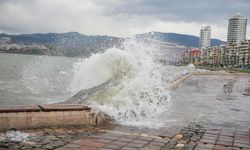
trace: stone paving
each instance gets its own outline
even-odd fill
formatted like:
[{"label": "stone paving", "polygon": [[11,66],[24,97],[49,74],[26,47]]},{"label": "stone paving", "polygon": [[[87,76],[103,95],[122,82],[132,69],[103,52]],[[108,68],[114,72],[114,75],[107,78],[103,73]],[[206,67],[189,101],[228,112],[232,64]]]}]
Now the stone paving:
[{"label": "stone paving", "polygon": [[68,129],[64,128],[58,129],[49,129],[27,130],[22,132],[30,133],[30,137],[24,141],[15,141],[8,139],[0,140],[0,150],[13,149],[23,149],[48,150],[52,149],[63,150],[111,150],[172,150],[170,149],[179,150],[246,150],[250,150],[250,133],[249,129],[221,128],[205,128],[200,125],[193,124],[183,128],[178,132],[174,130],[157,130],[160,132],[153,132],[156,130],[152,130],[151,134],[140,132],[125,132],[121,131],[92,128],[78,128]]}]

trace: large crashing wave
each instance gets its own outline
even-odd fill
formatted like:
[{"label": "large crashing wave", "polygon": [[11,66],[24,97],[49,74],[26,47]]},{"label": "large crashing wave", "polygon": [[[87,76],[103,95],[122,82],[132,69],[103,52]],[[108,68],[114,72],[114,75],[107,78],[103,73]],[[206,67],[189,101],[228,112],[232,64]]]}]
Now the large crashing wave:
[{"label": "large crashing wave", "polygon": [[[134,39],[131,39],[124,42],[122,49],[113,48],[107,50],[103,53],[96,54],[75,64],[75,71],[73,80],[70,86],[70,89],[74,94],[82,90],[88,90],[84,92],[84,98],[78,98],[77,103],[82,103],[87,104],[94,108],[101,110],[113,117],[116,122],[122,125],[126,125],[150,127],[158,127],[163,125],[165,115],[168,110],[170,97],[169,91],[164,88],[166,84],[166,77],[163,76],[167,69],[160,64],[158,58],[162,55],[157,47]],[[71,99],[73,104],[75,102]]]}]

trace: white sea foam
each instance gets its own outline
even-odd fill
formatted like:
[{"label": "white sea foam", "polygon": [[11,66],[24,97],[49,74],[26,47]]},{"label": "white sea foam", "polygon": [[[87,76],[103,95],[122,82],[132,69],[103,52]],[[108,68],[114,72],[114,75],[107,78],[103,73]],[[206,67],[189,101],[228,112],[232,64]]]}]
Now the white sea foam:
[{"label": "white sea foam", "polygon": [[104,91],[99,92],[82,103],[86,103],[94,108],[101,110],[113,117],[116,122],[122,125],[127,125],[149,127],[162,127],[167,120],[164,114],[166,114],[170,105],[170,93],[164,87],[177,76],[189,72],[188,70],[171,66],[164,66],[160,64],[158,59],[162,54],[157,47],[139,41],[134,39],[131,39],[124,42],[124,47],[121,49],[113,48],[99,54],[95,54],[84,60],[79,61],[75,66],[75,71],[72,83],[70,85],[70,89],[74,95],[76,93],[80,90],[87,89],[99,85],[109,80],[112,80],[106,87]]}]

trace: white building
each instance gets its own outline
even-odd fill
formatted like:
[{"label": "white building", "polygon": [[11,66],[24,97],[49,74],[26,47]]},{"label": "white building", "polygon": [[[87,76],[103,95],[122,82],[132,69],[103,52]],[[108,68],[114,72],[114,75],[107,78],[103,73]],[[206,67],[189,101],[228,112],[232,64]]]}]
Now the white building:
[{"label": "white building", "polygon": [[207,27],[202,27],[200,31],[200,35],[199,44],[200,48],[205,48],[210,46],[211,38],[211,27],[209,26],[205,26]]},{"label": "white building", "polygon": [[228,27],[228,31],[227,42],[230,43],[235,42],[239,42],[246,39],[246,32],[247,22],[247,18],[246,18],[239,13],[236,14],[236,15],[229,19]]}]

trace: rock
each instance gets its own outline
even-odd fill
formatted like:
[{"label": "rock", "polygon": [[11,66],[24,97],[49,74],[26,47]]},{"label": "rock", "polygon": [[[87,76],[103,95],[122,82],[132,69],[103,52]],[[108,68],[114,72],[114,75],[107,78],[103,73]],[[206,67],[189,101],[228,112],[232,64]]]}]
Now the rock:
[{"label": "rock", "polygon": [[42,147],[42,148],[50,150],[54,149],[54,146],[50,144],[48,144]]},{"label": "rock", "polygon": [[111,118],[109,116],[102,112],[98,112],[95,116],[96,120],[96,124],[99,126],[105,126],[110,124],[111,120]]},{"label": "rock", "polygon": [[54,147],[55,148],[60,147],[64,145],[65,145],[65,143],[61,141],[57,141],[50,144],[50,145]]},{"label": "rock", "polygon": [[53,135],[50,135],[46,137],[47,140],[54,141],[58,140],[58,138]]},{"label": "rock", "polygon": [[8,144],[4,143],[1,143],[0,141],[0,148],[8,148]]},{"label": "rock", "polygon": [[182,144],[180,143],[175,146],[179,148],[186,146],[184,145],[186,144]]},{"label": "rock", "polygon": [[43,146],[39,144],[34,144],[36,145],[32,145],[32,148],[39,148]]},{"label": "rock", "polygon": [[171,141],[167,144],[163,146],[161,150],[169,150],[174,148],[177,142],[173,140]]},{"label": "rock", "polygon": [[96,126],[97,124],[96,118],[96,114],[93,112],[92,111],[89,115],[90,124],[93,126]]},{"label": "rock", "polygon": [[29,145],[35,145],[36,143],[37,142],[29,141],[26,141],[22,142],[22,144]]},{"label": "rock", "polygon": [[179,140],[183,138],[183,135],[181,134],[177,134],[174,138],[174,139]]},{"label": "rock", "polygon": [[58,135],[57,138],[62,139],[66,137],[65,135]]},{"label": "rock", "polygon": [[177,142],[180,144],[187,144],[187,141],[185,140],[181,140]]}]

